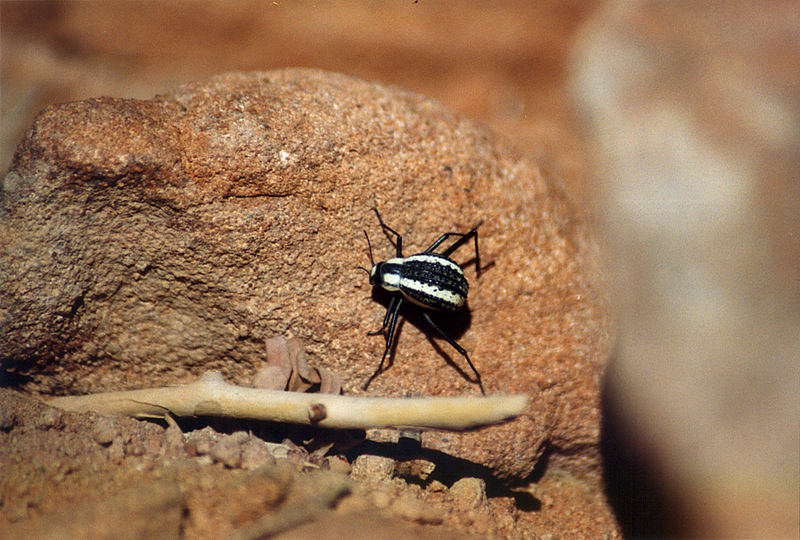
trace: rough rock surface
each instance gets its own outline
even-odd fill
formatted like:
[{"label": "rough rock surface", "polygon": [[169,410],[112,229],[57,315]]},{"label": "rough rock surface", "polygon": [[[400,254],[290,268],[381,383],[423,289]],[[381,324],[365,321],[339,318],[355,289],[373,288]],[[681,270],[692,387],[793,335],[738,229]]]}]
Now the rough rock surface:
[{"label": "rough rock surface", "polygon": [[[511,424],[468,434],[425,434],[423,444],[486,465],[501,475],[528,476],[546,449],[579,469],[595,466],[599,419],[599,379],[608,351],[607,320],[599,293],[594,247],[582,217],[568,205],[556,184],[487,130],[420,96],[339,75],[306,70],[224,75],[146,101],[102,98],[49,107],[35,121],[3,182],[0,230],[0,254],[3,270],[0,297],[0,355],[4,367],[26,390],[47,394],[97,391],[185,382],[212,368],[234,381],[248,381],[264,361],[264,340],[276,335],[297,335],[316,363],[339,373],[346,393],[358,393],[379,360],[384,340],[364,334],[380,325],[386,298],[372,293],[365,277],[356,267],[369,264],[362,229],[369,232],[376,258],[387,258],[394,252],[369,209],[377,206],[388,223],[404,235],[405,253],[423,249],[443,231],[464,231],[480,219],[481,257],[495,264],[476,279],[471,265],[469,310],[447,326],[471,355],[488,392],[530,392],[534,397],[531,413]],[[412,318],[402,326],[393,364],[369,388],[376,395],[449,395],[479,393],[460,357],[443,343],[435,348]],[[473,258],[470,248],[462,248],[454,257],[463,264]]]}]

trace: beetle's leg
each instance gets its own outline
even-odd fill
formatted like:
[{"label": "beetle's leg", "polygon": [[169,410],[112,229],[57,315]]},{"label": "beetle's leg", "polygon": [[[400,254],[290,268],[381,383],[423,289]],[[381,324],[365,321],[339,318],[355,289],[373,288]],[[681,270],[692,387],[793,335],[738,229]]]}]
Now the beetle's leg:
[{"label": "beetle's leg", "polygon": [[377,209],[373,207],[374,212],[375,212],[380,224],[384,231],[387,231],[392,234],[396,235],[396,255],[398,258],[402,257],[402,236],[384,223]]},{"label": "beetle's leg", "polygon": [[477,230],[484,220],[480,220],[471,230],[466,233],[449,232],[441,235],[431,246],[426,249],[425,253],[430,253],[446,239],[453,236],[459,236],[462,237],[445,250],[441,255],[448,256],[471,238],[476,237],[476,247],[477,245]]},{"label": "beetle's leg", "polygon": [[422,311],[423,316],[433,329],[437,331],[442,338],[443,338],[465,358],[469,366],[475,374],[477,383],[483,395],[485,395],[485,393],[480,375],[472,363],[465,349],[463,348],[444,332],[434,321],[427,311]]},{"label": "beetle's leg", "polygon": [[462,237],[469,233],[463,233],[449,232],[443,234],[432,244],[422,253],[431,253],[435,249],[446,239],[452,236],[460,236]]},{"label": "beetle's leg", "polygon": [[446,239],[453,236],[460,236],[460,238],[440,254],[447,257],[454,252],[465,243],[474,237],[476,258],[475,256],[476,272],[479,276],[481,271],[480,260],[478,245],[478,233],[477,228],[484,222],[481,220],[469,231],[466,233],[457,233],[453,232],[445,233],[430,246],[426,249],[424,253],[430,253],[440,245]]},{"label": "beetle's leg", "polygon": [[395,308],[395,304],[401,300],[401,297],[398,295],[393,296],[387,309],[385,315],[382,325],[377,331],[369,332],[366,334],[370,336],[381,334],[387,326],[392,312]]},{"label": "beetle's leg", "polygon": [[377,369],[367,381],[363,387],[365,391],[373,380],[381,373],[387,356],[391,348],[394,339],[398,313],[404,299],[398,296],[394,298],[398,301],[390,306],[390,310],[387,310],[387,317],[390,316],[389,330],[386,339],[386,346],[379,365]]}]

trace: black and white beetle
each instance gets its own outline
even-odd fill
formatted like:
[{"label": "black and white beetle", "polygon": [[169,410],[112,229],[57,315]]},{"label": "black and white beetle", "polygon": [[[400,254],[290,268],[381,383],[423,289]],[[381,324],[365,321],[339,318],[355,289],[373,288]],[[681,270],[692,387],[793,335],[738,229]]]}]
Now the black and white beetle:
[{"label": "black and white beetle", "polygon": [[[444,233],[422,253],[404,257],[402,253],[402,236],[384,223],[377,209],[373,208],[383,230],[396,236],[396,257],[382,262],[374,263],[369,237],[366,233],[372,267],[368,272],[370,284],[394,293],[386,311],[382,327],[368,335],[378,335],[388,328],[385,349],[378,368],[363,386],[365,390],[381,372],[394,340],[398,314],[402,305],[407,301],[422,308],[421,315],[432,328],[464,357],[474,373],[481,392],[485,394],[480,375],[472,363],[466,351],[440,328],[431,317],[429,310],[455,312],[464,305],[468,292],[468,284],[462,268],[448,256],[474,237],[476,275],[480,275],[481,268],[478,247],[477,229],[482,224],[481,220],[467,233]],[[448,238],[454,236],[461,237],[439,254],[432,252]]]}]

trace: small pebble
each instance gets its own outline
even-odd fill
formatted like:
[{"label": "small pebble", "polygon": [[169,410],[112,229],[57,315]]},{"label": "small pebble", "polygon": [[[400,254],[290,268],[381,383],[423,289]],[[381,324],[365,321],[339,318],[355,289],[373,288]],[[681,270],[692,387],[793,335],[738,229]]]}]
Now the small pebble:
[{"label": "small pebble", "polygon": [[374,455],[362,454],[357,457],[353,463],[350,475],[353,479],[359,480],[378,481],[387,481],[391,479],[394,473],[395,467],[395,461],[391,458]]},{"label": "small pebble", "polygon": [[241,466],[242,462],[242,451],[241,446],[234,437],[224,437],[211,447],[210,455],[217,461],[222,463],[230,468],[237,468]]},{"label": "small pebble", "polygon": [[104,446],[107,446],[111,444],[118,433],[117,425],[111,418],[101,417],[96,421],[92,430],[92,438],[98,443]]},{"label": "small pebble", "polygon": [[15,411],[5,408],[0,408],[0,430],[7,431],[11,430],[14,426],[17,420]]},{"label": "small pebble", "polygon": [[212,448],[217,441],[215,434],[210,428],[203,428],[205,429],[194,431],[190,436],[190,441],[195,447],[197,455],[206,455],[210,453]]},{"label": "small pebble", "polygon": [[450,489],[450,495],[457,506],[463,510],[467,510],[481,508],[487,504],[486,485],[484,479],[468,477],[460,479],[453,484]]},{"label": "small pebble", "polygon": [[36,426],[42,429],[60,428],[63,422],[63,415],[61,411],[57,409],[49,407],[39,415],[36,420]]}]

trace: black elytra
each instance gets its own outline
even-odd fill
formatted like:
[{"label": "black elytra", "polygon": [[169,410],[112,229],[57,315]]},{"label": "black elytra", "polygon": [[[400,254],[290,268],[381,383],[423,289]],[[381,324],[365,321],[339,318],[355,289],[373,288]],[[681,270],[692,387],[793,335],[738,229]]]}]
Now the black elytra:
[{"label": "black elytra", "polygon": [[[369,238],[365,230],[372,267],[368,272],[371,286],[379,286],[393,294],[387,309],[380,329],[367,335],[376,335],[386,331],[386,345],[378,368],[363,386],[364,391],[382,371],[385,361],[394,341],[399,310],[406,301],[418,306],[425,321],[458,352],[463,356],[474,374],[481,393],[485,395],[480,375],[470,359],[468,353],[435,323],[430,314],[430,310],[453,313],[461,308],[466,300],[469,286],[463,271],[449,256],[468,241],[474,238],[476,275],[480,276],[481,271],[477,229],[482,224],[481,220],[467,233],[448,232],[443,234],[422,253],[406,257],[402,253],[402,236],[385,224],[377,208],[373,209],[383,230],[396,237],[396,257],[385,261],[374,263]],[[446,239],[456,236],[460,238],[440,253],[433,253]]]}]

